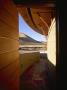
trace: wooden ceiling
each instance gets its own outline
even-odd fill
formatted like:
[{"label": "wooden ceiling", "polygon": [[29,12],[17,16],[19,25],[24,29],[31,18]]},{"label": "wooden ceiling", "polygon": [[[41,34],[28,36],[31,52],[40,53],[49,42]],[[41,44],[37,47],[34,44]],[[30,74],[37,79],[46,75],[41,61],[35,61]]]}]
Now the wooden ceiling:
[{"label": "wooden ceiling", "polygon": [[21,14],[30,27],[34,30],[42,34],[47,35],[48,35],[48,31],[51,24],[52,19],[56,16],[56,11],[55,0],[26,0],[28,1],[22,0],[14,0],[14,2],[16,5],[20,14]]}]

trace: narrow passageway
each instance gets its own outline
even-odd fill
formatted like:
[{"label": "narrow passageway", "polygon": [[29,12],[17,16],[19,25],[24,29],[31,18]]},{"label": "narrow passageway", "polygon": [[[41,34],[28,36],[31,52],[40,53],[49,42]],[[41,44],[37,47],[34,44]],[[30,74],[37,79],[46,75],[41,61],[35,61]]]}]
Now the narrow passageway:
[{"label": "narrow passageway", "polygon": [[21,74],[20,81],[20,90],[55,90],[56,89],[55,86],[55,67],[47,60],[46,55],[42,54],[44,55],[41,54],[41,58],[40,61],[35,63],[26,70],[22,76]]},{"label": "narrow passageway", "polygon": [[[56,55],[58,59],[59,43],[58,45],[59,38],[57,37],[57,48],[56,48],[56,41],[55,37],[59,35],[58,32],[58,27],[56,31],[56,4],[55,6],[56,0],[0,0],[0,90],[55,90],[55,66],[53,65],[56,65]],[[42,50],[45,52],[47,50],[48,58],[47,60],[47,56],[43,54],[41,54],[41,56],[40,58],[40,53],[42,53]],[[56,53],[56,49],[57,49],[57,51]],[[58,19],[57,22],[59,21]],[[20,84],[20,89],[19,87]]]}]

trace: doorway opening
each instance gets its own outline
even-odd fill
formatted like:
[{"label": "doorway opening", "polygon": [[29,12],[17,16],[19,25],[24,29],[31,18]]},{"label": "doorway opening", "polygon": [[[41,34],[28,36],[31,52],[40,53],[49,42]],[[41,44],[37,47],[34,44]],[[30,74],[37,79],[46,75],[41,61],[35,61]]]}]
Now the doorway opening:
[{"label": "doorway opening", "polygon": [[56,19],[55,12],[56,14],[55,10],[49,9],[50,10],[43,8],[45,9],[35,8],[28,8],[24,7],[22,8],[18,8],[19,12],[19,46],[20,62],[20,90],[34,90],[38,89],[39,90],[55,90],[56,86],[55,74],[56,72],[55,73],[56,61]]},{"label": "doorway opening", "polygon": [[[45,90],[45,89],[47,90],[47,86],[48,88],[49,86],[50,85],[51,88],[51,84],[50,84],[45,85],[46,79],[48,80],[48,81],[49,83],[49,79],[47,79],[48,76],[49,77],[51,73],[55,74],[56,58],[56,21],[54,17],[49,28],[48,36],[43,35],[36,32],[30,27],[29,26],[25,21],[21,15],[19,13],[19,45],[20,61],[20,75],[21,79],[20,80],[20,85],[21,83],[20,88],[21,90],[24,89],[35,90],[36,88],[40,90]],[[49,72],[48,75],[45,80],[46,73],[47,75],[46,71]],[[55,84],[55,81],[54,81],[52,85],[53,85],[52,87],[54,88],[56,86],[54,85],[53,84]],[[54,79],[56,78],[52,75],[50,78]],[[40,84],[40,88],[39,86]]]}]

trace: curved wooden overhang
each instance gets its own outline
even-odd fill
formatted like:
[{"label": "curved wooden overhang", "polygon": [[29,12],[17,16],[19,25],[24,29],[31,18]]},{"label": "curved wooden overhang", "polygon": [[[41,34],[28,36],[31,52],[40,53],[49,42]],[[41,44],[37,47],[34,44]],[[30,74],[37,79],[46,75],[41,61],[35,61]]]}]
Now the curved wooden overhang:
[{"label": "curved wooden overhang", "polygon": [[41,31],[42,34],[47,35],[48,35],[48,31],[51,24],[51,20],[53,19],[54,15],[54,11],[53,10],[49,8],[37,9],[31,8],[31,11],[33,20],[37,26],[39,31]]},{"label": "curved wooden overhang", "polygon": [[25,0],[19,0],[23,2],[20,3],[16,2],[18,3],[15,2],[16,5],[20,14],[22,15],[24,19],[32,29],[42,34],[47,35],[48,35],[48,31],[51,24],[52,19],[55,17],[56,13],[55,9],[56,9],[55,5],[55,1],[53,0],[54,1],[50,0],[45,1],[47,0],[39,0],[38,3],[34,0],[32,0],[33,2],[32,4],[31,0],[29,0],[26,2],[23,1]]}]

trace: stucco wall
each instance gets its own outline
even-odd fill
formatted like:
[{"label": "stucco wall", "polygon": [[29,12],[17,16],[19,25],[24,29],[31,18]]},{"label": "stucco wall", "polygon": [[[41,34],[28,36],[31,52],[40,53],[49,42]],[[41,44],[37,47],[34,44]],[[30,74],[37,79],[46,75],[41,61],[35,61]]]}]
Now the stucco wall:
[{"label": "stucco wall", "polygon": [[48,35],[47,48],[47,54],[48,58],[52,64],[56,65],[56,23],[55,18],[54,18],[51,24]]}]

